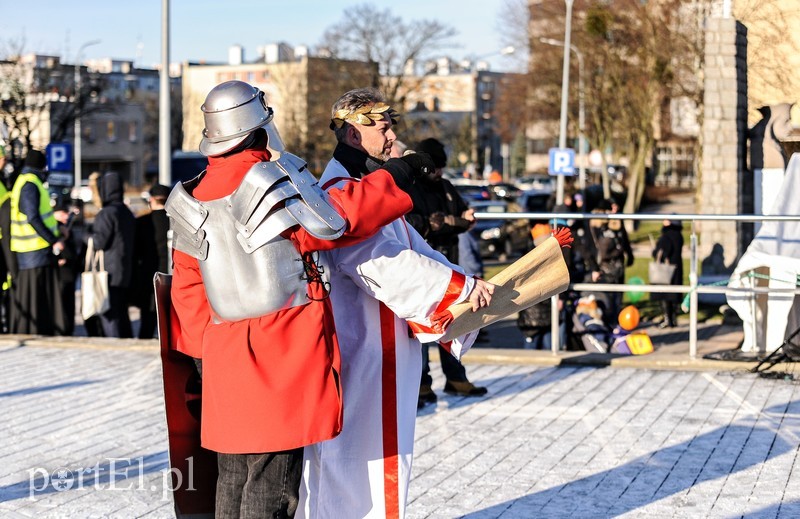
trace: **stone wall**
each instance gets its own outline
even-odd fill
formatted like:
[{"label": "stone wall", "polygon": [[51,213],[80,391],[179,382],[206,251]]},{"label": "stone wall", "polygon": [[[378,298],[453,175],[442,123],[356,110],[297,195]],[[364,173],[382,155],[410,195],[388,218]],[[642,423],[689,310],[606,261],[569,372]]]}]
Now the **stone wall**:
[{"label": "stone wall", "polygon": [[[706,214],[753,214],[753,180],[746,168],[747,138],[747,28],[733,18],[709,18],[706,23],[704,114],[702,133],[702,160],[701,181],[698,194],[698,212]],[[727,221],[704,221],[699,227],[699,258],[707,257],[715,243],[723,245],[726,264],[731,264],[741,255],[752,238],[752,223],[740,224]]]}]

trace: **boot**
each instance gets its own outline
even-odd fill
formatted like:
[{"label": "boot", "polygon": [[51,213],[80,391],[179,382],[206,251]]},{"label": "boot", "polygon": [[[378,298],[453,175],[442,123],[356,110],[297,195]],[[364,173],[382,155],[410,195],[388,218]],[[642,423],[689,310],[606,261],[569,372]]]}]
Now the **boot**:
[{"label": "boot", "polygon": [[476,386],[468,381],[453,381],[447,380],[444,390],[447,394],[462,396],[483,396],[488,392],[487,388]]},{"label": "boot", "polygon": [[429,403],[437,403],[437,396],[432,389],[430,385],[421,385],[418,398],[418,409],[420,409]]}]

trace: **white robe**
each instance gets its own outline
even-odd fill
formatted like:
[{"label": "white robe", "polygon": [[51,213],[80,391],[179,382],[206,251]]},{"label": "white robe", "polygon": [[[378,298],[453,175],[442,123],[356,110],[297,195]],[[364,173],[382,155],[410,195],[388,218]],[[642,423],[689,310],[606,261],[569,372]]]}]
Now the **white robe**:
[{"label": "white robe", "polygon": [[[430,247],[416,231],[401,218],[384,227],[376,236],[359,244],[322,253],[321,261],[331,282],[331,300],[342,359],[341,382],[344,404],[343,431],[337,438],[306,447],[297,518],[326,519],[403,517],[411,471],[416,411],[421,372],[421,350],[419,340],[410,338],[408,320],[424,325],[431,323],[426,318],[444,306],[466,300],[475,282]],[[334,185],[352,180],[342,165],[333,158],[319,181],[323,186],[338,178],[348,178]],[[455,342],[453,349],[462,354],[474,340],[474,335]]]}]

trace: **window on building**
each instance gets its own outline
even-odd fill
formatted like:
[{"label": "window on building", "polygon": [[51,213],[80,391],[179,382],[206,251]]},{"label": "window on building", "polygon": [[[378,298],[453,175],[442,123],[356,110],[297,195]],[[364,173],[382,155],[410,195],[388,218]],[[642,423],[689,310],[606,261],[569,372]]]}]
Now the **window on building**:
[{"label": "window on building", "polygon": [[90,121],[81,121],[81,133],[83,141],[90,143],[94,143],[96,135],[94,129],[94,123]]},{"label": "window on building", "polygon": [[694,187],[696,184],[696,179],[694,173],[694,164],[695,160],[693,147],[686,145],[674,145],[667,143],[656,147],[656,169],[654,181],[655,185],[661,185],[687,187]]},{"label": "window on building", "polygon": [[136,142],[138,139],[138,123],[135,121],[129,123],[128,127],[129,139],[130,142]]},{"label": "window on building", "polygon": [[115,142],[117,139],[116,130],[116,126],[114,121],[108,121],[106,127],[107,138],[108,142]]}]

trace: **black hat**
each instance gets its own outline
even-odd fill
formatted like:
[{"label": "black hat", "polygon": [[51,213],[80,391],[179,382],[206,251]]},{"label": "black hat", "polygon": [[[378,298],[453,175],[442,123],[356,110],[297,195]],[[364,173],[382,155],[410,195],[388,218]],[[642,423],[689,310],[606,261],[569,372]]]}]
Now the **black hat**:
[{"label": "black hat", "polygon": [[53,211],[61,211],[68,212],[70,209],[70,200],[63,196],[59,196],[54,200],[53,207]]},{"label": "black hat", "polygon": [[613,201],[609,199],[604,199],[600,201],[599,201],[596,207],[598,209],[605,211],[611,210],[612,208]]},{"label": "black hat", "polygon": [[161,198],[165,199],[169,196],[171,189],[163,185],[159,184],[154,184],[149,190],[150,196],[156,198]]},{"label": "black hat", "polygon": [[430,156],[434,163],[435,167],[442,168],[446,166],[447,160],[447,156],[445,152],[444,146],[441,142],[434,138],[429,138],[420,142],[416,147],[416,151],[426,153]]},{"label": "black hat", "polygon": [[24,162],[24,166],[39,170],[44,170],[47,164],[45,155],[39,150],[31,149],[28,153],[26,157]]}]

